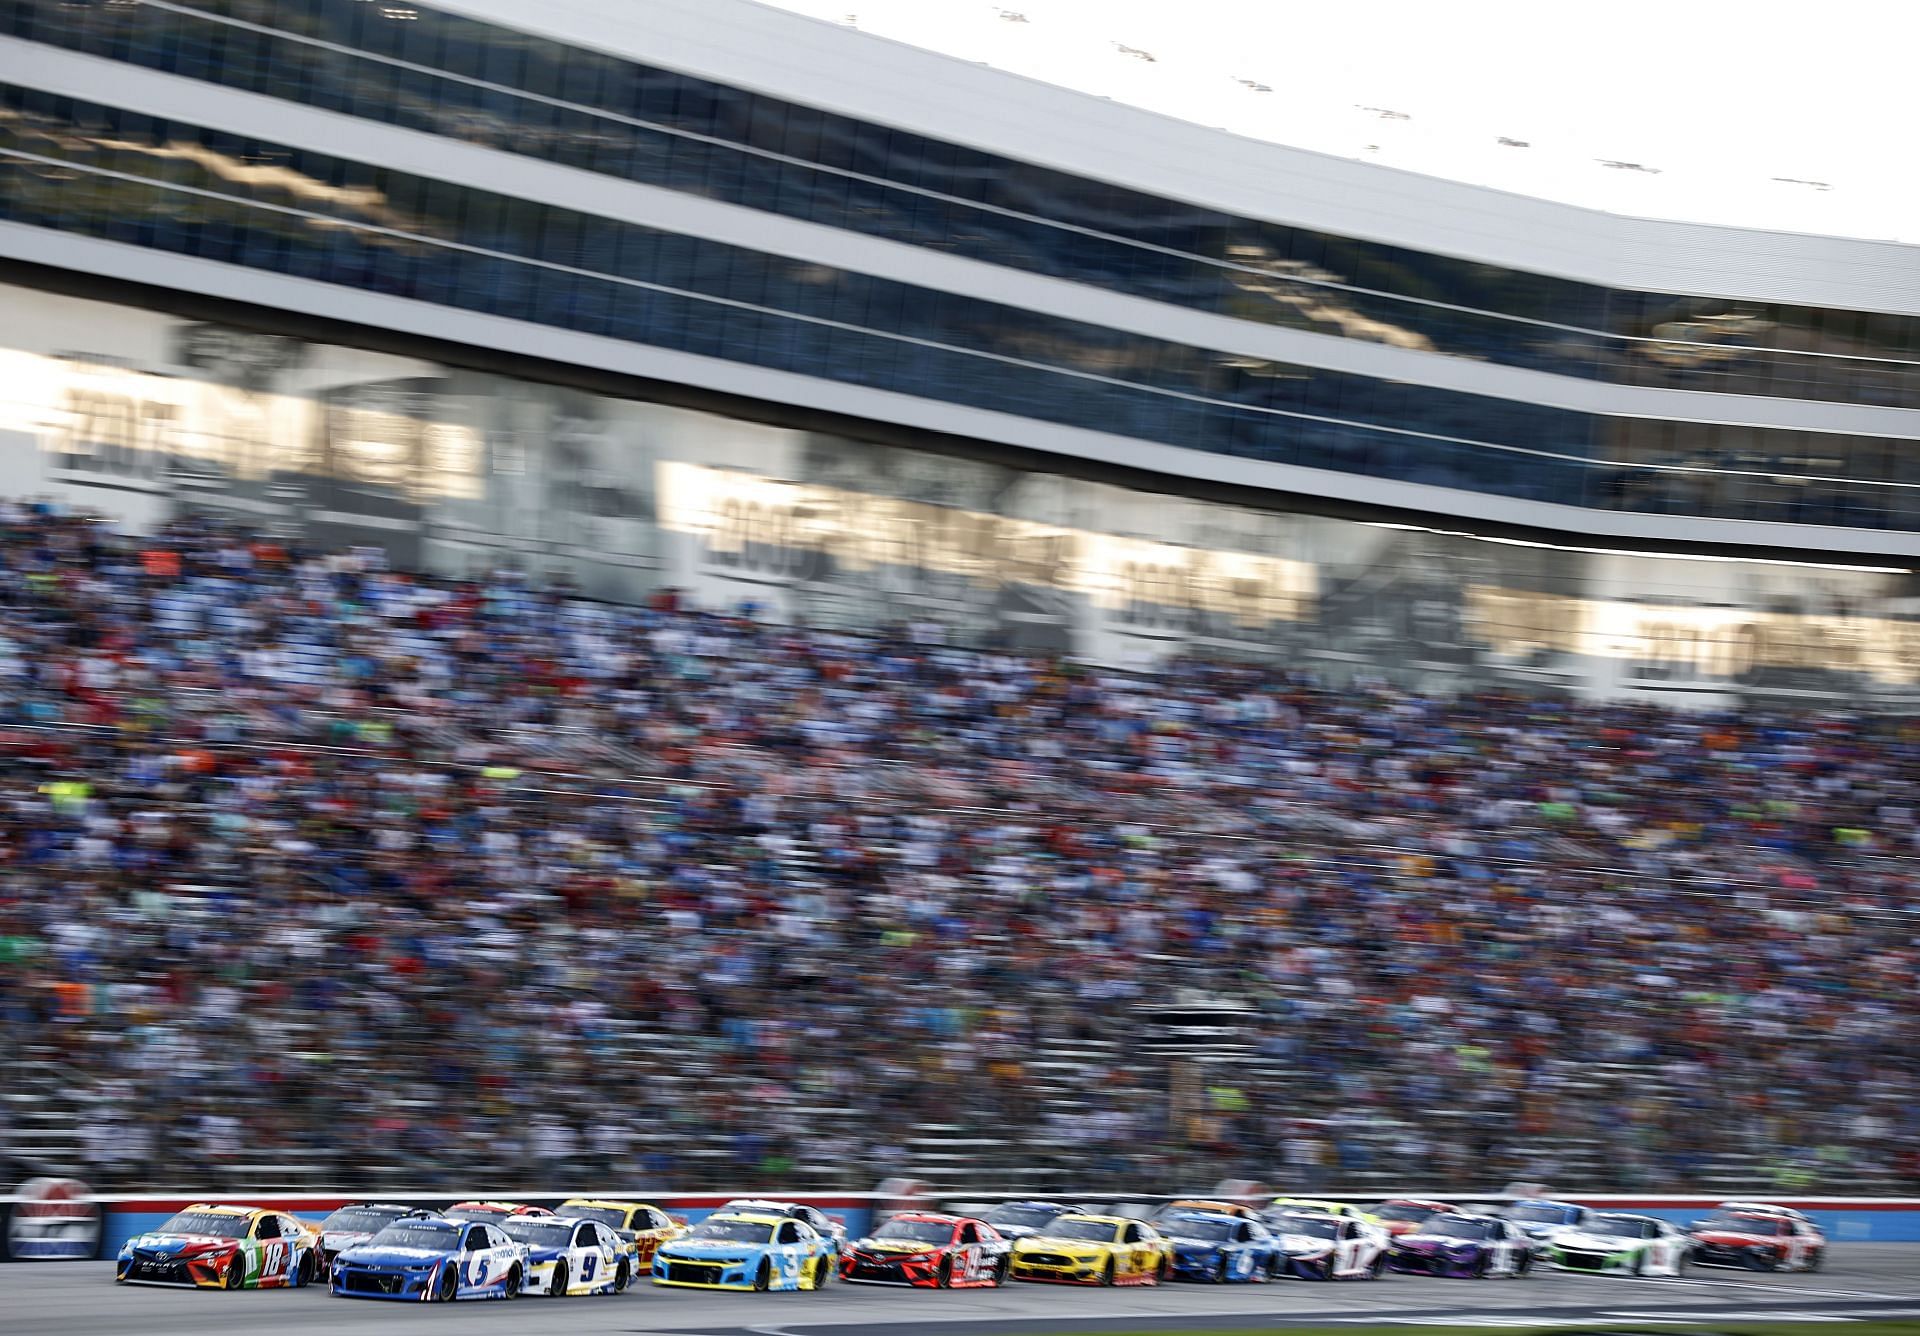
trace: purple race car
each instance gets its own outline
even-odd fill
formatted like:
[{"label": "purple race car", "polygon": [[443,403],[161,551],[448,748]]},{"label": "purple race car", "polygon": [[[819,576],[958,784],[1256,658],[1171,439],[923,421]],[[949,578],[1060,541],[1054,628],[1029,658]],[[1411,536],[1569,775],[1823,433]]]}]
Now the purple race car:
[{"label": "purple race car", "polygon": [[1526,1276],[1532,1265],[1532,1242],[1513,1224],[1491,1216],[1450,1213],[1431,1216],[1414,1231],[1392,1239],[1387,1264],[1393,1271],[1439,1276],[1473,1278]]}]

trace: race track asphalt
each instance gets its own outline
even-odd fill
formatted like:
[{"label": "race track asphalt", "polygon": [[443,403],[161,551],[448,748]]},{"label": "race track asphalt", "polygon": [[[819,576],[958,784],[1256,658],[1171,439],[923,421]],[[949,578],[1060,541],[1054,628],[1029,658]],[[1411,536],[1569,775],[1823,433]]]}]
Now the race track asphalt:
[{"label": "race track asphalt", "polygon": [[763,1295],[658,1289],[646,1284],[621,1296],[416,1305],[336,1298],[321,1289],[227,1293],[115,1286],[107,1262],[0,1265],[0,1332],[7,1336],[167,1336],[235,1331],[283,1336],[376,1336],[420,1332],[498,1333],[502,1336],[597,1336],[616,1333],[752,1333],[756,1336],[1036,1336],[1049,1332],[1427,1322],[1448,1318],[1510,1324],[1526,1318],[1619,1326],[1681,1318],[1735,1322],[1775,1317],[1879,1317],[1920,1321],[1920,1244],[1839,1244],[1819,1274],[1768,1274],[1696,1269],[1683,1280],[1608,1278],[1542,1272],[1520,1281],[1456,1281],[1394,1276],[1371,1282],[1214,1286],[1178,1283],[1155,1289],[1099,1290],[1016,1284],[1001,1290],[927,1292],[835,1285],[824,1292]]}]

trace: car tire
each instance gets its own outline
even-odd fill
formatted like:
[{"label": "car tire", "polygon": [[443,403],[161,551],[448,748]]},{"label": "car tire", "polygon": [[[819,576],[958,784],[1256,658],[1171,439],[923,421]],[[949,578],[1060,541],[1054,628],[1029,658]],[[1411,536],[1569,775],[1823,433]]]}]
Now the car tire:
[{"label": "car tire", "polygon": [[570,1279],[568,1265],[564,1258],[555,1262],[547,1295],[552,1298],[567,1298],[567,1287]]},{"label": "car tire", "polygon": [[1002,1255],[996,1263],[992,1275],[992,1287],[997,1288],[1003,1287],[1008,1283],[1010,1267],[1010,1256]]},{"label": "car tire", "polygon": [[623,1257],[617,1265],[613,1289],[613,1293],[617,1294],[624,1293],[631,1283],[631,1270],[627,1260]]},{"label": "car tire", "polygon": [[1219,1260],[1212,1278],[1216,1283],[1225,1284],[1229,1282],[1230,1276],[1230,1268],[1229,1259],[1223,1254]]},{"label": "car tire", "polygon": [[1383,1249],[1375,1258],[1367,1273],[1367,1279],[1375,1281],[1379,1280],[1385,1272],[1387,1267],[1387,1254]]},{"label": "car tire", "polygon": [[1109,1258],[1100,1280],[1100,1286],[1109,1288],[1115,1285],[1117,1277],[1117,1265],[1115,1259]]},{"label": "car tire", "polygon": [[1636,1253],[1630,1269],[1630,1274],[1635,1277],[1643,1277],[1645,1273],[1645,1250]]},{"label": "car tire", "polygon": [[1821,1270],[1824,1259],[1824,1246],[1810,1251],[1806,1262],[1805,1269],[1808,1273],[1814,1273]]},{"label": "car tire", "polygon": [[765,1292],[770,1289],[771,1281],[771,1269],[769,1260],[763,1257],[755,1273],[753,1287],[756,1292]]},{"label": "car tire", "polygon": [[312,1253],[303,1254],[293,1283],[295,1288],[305,1288],[311,1285],[316,1277],[316,1268]]},{"label": "car tire", "polygon": [[457,1264],[450,1260],[442,1265],[435,1290],[435,1299],[440,1302],[452,1302],[457,1295],[458,1285]]},{"label": "car tire", "polygon": [[1531,1252],[1521,1251],[1516,1259],[1512,1275],[1514,1279],[1526,1279],[1532,1272],[1533,1258]]},{"label": "car tire", "polygon": [[937,1269],[936,1280],[936,1288],[944,1290],[951,1288],[952,1280],[952,1260],[950,1256],[944,1256]]},{"label": "car tire", "polygon": [[236,1250],[222,1278],[222,1289],[236,1292],[244,1287],[246,1267],[243,1253]]},{"label": "car tire", "polygon": [[510,1300],[519,1297],[523,1284],[523,1276],[520,1268],[517,1264],[509,1270],[504,1290],[504,1297]]},{"label": "car tire", "polygon": [[1484,1252],[1479,1258],[1472,1271],[1471,1278],[1478,1280],[1483,1280],[1487,1278],[1489,1273],[1491,1260]]},{"label": "car tire", "polygon": [[817,1293],[825,1291],[831,1283],[834,1273],[833,1257],[823,1253],[816,1261],[814,1268],[813,1291]]}]

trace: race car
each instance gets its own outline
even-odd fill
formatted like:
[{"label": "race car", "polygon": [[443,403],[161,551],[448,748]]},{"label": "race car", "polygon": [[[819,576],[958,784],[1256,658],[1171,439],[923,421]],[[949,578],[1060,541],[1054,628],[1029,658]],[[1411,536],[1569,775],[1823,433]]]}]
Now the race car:
[{"label": "race car", "polygon": [[1273,1226],[1281,1251],[1278,1272],[1312,1280],[1378,1279],[1385,1269],[1392,1236],[1383,1230],[1353,1219],[1321,1213],[1298,1212],[1280,1216]]},{"label": "race car", "polygon": [[320,1275],[330,1271],[333,1260],[344,1249],[367,1241],[387,1225],[404,1218],[423,1218],[435,1214],[423,1208],[392,1204],[360,1203],[341,1207],[330,1213],[318,1227],[320,1237],[318,1262]]},{"label": "race car", "polygon": [[799,1220],[805,1223],[829,1243],[837,1260],[845,1244],[845,1226],[843,1221],[827,1215],[817,1208],[799,1203],[758,1199],[734,1199],[723,1204],[718,1210],[722,1212],[753,1213],[779,1216]]},{"label": "race car", "polygon": [[1735,1202],[1721,1207],[1708,1217],[1692,1222],[1685,1231],[1693,1241],[1692,1261],[1704,1266],[1739,1267],[1756,1270],[1819,1270],[1824,1260],[1826,1241],[1819,1229],[1800,1212]]},{"label": "race car", "polygon": [[653,1284],[713,1289],[772,1290],[824,1290],[835,1270],[835,1257],[831,1242],[803,1220],[773,1213],[724,1211],[708,1216],[685,1235],[658,1246],[653,1258]]},{"label": "race car", "polygon": [[1434,1215],[1459,1213],[1457,1208],[1449,1204],[1432,1200],[1397,1198],[1388,1200],[1373,1209],[1372,1214],[1388,1235],[1395,1236],[1413,1232],[1423,1222]]},{"label": "race car", "polygon": [[1377,1226],[1382,1225],[1382,1221],[1373,1214],[1358,1206],[1348,1203],[1281,1196],[1274,1198],[1267,1208],[1260,1213],[1260,1218],[1270,1223],[1277,1215],[1289,1212],[1302,1212],[1334,1215],[1354,1219]]},{"label": "race car", "polygon": [[1811,1219],[1798,1209],[1777,1204],[1748,1201],[1724,1201],[1717,1204],[1715,1209],[1719,1211],[1743,1211],[1785,1216],[1803,1221]]},{"label": "race car", "polygon": [[1499,1212],[1504,1218],[1517,1225],[1531,1238],[1538,1242],[1559,1229],[1580,1225],[1590,1214],[1588,1208],[1576,1204],[1539,1199],[1518,1199]]},{"label": "race car", "polygon": [[438,1213],[444,1219],[468,1222],[475,1221],[497,1222],[511,1216],[530,1215],[550,1215],[554,1214],[549,1208],[505,1201],[463,1201],[455,1204]]},{"label": "race car", "polygon": [[365,1243],[343,1250],[332,1266],[330,1291],[337,1296],[428,1302],[467,1299],[516,1299],[526,1276],[526,1248],[510,1239],[498,1226],[486,1222],[431,1217],[403,1219],[390,1224]]},{"label": "race car", "polygon": [[1554,1231],[1540,1244],[1540,1258],[1554,1269],[1595,1273],[1683,1276],[1693,1247],[1693,1241],[1666,1221],[1644,1215],[1594,1211],[1579,1225]]},{"label": "race car", "polygon": [[980,1218],[1005,1239],[1013,1240],[1032,1234],[1061,1216],[1073,1213],[1075,1208],[1064,1203],[1041,1201],[1016,1201],[999,1204],[984,1212]]},{"label": "race car", "polygon": [[159,1228],[130,1238],[118,1251],[115,1282],[188,1288],[298,1288],[319,1276],[318,1235],[311,1226],[289,1214],[250,1206],[194,1204],[170,1217]]},{"label": "race car", "polygon": [[1212,1281],[1219,1283],[1273,1280],[1285,1263],[1279,1240],[1260,1221],[1222,1212],[1194,1210],[1163,1214],[1154,1221],[1171,1246],[1171,1278]]},{"label": "race car", "polygon": [[1528,1275],[1533,1261],[1533,1244],[1518,1227],[1494,1216],[1458,1213],[1430,1216],[1415,1231],[1393,1238],[1388,1249],[1387,1266],[1397,1272],[1468,1278],[1508,1277],[1519,1278]]},{"label": "race car", "polygon": [[1172,1273],[1171,1245],[1148,1222],[1117,1217],[1072,1213],[1057,1217],[1037,1231],[1013,1241],[1009,1272],[1012,1279],[1053,1283],[1111,1286],[1116,1285],[1157,1285]]},{"label": "race car", "polygon": [[527,1251],[523,1293],[560,1297],[582,1294],[617,1294],[625,1291],[635,1272],[627,1245],[607,1226],[595,1220],[558,1215],[524,1215],[505,1218],[497,1228]]},{"label": "race car", "polygon": [[1229,1215],[1247,1219],[1258,1219],[1261,1212],[1248,1205],[1209,1199],[1176,1199],[1156,1207],[1146,1218],[1156,1223],[1177,1214],[1194,1213]]},{"label": "race car", "polygon": [[654,1252],[660,1243],[679,1237],[688,1230],[685,1220],[668,1214],[656,1206],[632,1201],[571,1198],[561,1204],[560,1212],[565,1215],[595,1220],[610,1227],[623,1242],[633,1261],[633,1275],[638,1275],[650,1268]]},{"label": "race car", "polygon": [[847,1244],[840,1260],[840,1277],[851,1283],[938,1288],[997,1287],[1006,1281],[1011,1246],[993,1229],[977,1218],[909,1211],[892,1217],[871,1235]]}]

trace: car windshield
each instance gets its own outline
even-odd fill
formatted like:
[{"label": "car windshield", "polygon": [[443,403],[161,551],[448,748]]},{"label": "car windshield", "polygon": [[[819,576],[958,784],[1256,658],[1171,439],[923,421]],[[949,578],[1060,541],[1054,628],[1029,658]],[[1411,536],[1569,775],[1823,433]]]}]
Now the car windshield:
[{"label": "car windshield", "polygon": [[222,1213],[183,1211],[172,1216],[155,1233],[182,1234],[235,1238],[243,1238],[249,1222],[247,1217]]},{"label": "car windshield", "polygon": [[565,1207],[564,1213],[574,1217],[592,1220],[615,1229],[627,1228],[625,1210],[610,1208]]},{"label": "car windshield", "polygon": [[1582,1227],[1588,1233],[1609,1237],[1634,1238],[1653,1237],[1655,1226],[1650,1222],[1631,1217],[1600,1214],[1590,1217]]},{"label": "car windshield", "polygon": [[533,1217],[517,1217],[503,1221],[499,1227],[511,1238],[538,1248],[562,1248],[570,1246],[574,1225],[547,1218]]},{"label": "car windshield", "polygon": [[460,1230],[428,1227],[414,1222],[400,1222],[384,1228],[374,1237],[369,1246],[377,1248],[387,1247],[420,1249],[450,1252],[457,1251]]},{"label": "car windshield", "polygon": [[1568,1213],[1565,1208],[1545,1205],[1528,1205],[1512,1207],[1508,1213],[1510,1219],[1523,1223],[1546,1224],[1559,1224],[1567,1221]]},{"label": "car windshield", "polygon": [[1104,1242],[1113,1242],[1116,1238],[1116,1227],[1112,1224],[1095,1220],[1085,1219],[1059,1218],[1047,1225],[1044,1231],[1049,1237]]},{"label": "car windshield", "polygon": [[709,1218],[694,1228],[686,1238],[693,1241],[715,1240],[762,1244],[769,1242],[773,1226],[765,1223],[741,1219]]},{"label": "car windshield", "polygon": [[320,1227],[326,1233],[338,1232],[373,1234],[406,1213],[402,1210],[383,1210],[363,1208],[343,1208],[332,1213],[325,1219]]},{"label": "car windshield", "polygon": [[1454,1217],[1436,1216],[1429,1219],[1423,1227],[1423,1232],[1432,1235],[1463,1239],[1485,1239],[1488,1235],[1488,1224],[1484,1221]]},{"label": "car windshield", "polygon": [[1338,1237],[1340,1225],[1337,1221],[1329,1218],[1295,1215],[1280,1217],[1275,1223],[1276,1228],[1285,1233],[1332,1239]]},{"label": "car windshield", "polygon": [[988,1223],[997,1227],[1032,1228],[1043,1226],[1061,1214],[1060,1209],[1039,1206],[1004,1205],[990,1210],[983,1218]]},{"label": "car windshield", "polygon": [[1238,1222],[1227,1219],[1192,1216],[1175,1216],[1164,1223],[1165,1231],[1178,1237],[1214,1241],[1230,1240]]},{"label": "car windshield", "polygon": [[1437,1213],[1435,1208],[1408,1204],[1395,1204],[1391,1203],[1375,1208],[1373,1214],[1385,1220],[1419,1222]]},{"label": "car windshield", "polygon": [[896,1220],[886,1222],[872,1237],[878,1240],[926,1243],[934,1244],[947,1242],[952,1236],[952,1227],[946,1224],[928,1221]]},{"label": "car windshield", "polygon": [[1787,1234],[1788,1229],[1785,1221],[1732,1214],[1719,1213],[1711,1216],[1702,1221],[1699,1228],[1768,1236]]}]

